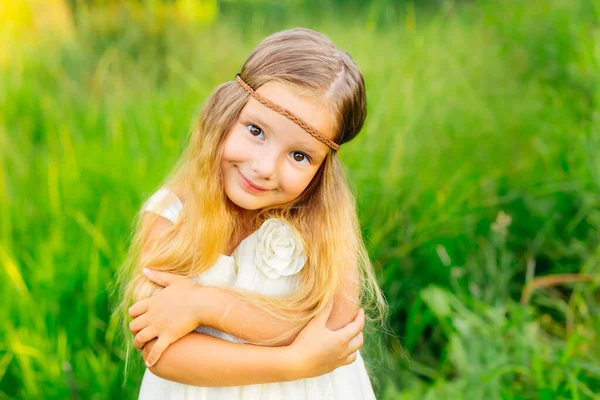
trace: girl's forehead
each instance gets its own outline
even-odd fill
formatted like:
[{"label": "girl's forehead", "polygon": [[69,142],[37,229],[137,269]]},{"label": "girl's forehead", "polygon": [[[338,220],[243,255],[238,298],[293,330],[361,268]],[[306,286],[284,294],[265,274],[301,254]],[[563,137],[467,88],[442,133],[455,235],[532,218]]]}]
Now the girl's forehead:
[{"label": "girl's forehead", "polygon": [[[261,95],[277,105],[286,109],[330,139],[334,140],[334,127],[333,118],[330,107],[317,99],[292,87],[276,82],[270,82],[261,86],[257,91]],[[323,147],[324,152],[328,152],[328,147],[313,137],[302,128],[286,117],[272,110],[250,97],[242,112],[242,116],[259,118],[266,126],[262,128],[278,131],[286,131],[294,134],[289,136],[294,137],[306,143],[314,143]]]}]

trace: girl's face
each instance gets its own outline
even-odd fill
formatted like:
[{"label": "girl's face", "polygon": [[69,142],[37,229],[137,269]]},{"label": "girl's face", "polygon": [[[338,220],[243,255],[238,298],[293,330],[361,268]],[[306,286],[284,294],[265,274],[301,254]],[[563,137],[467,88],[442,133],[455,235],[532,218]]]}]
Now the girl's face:
[{"label": "girl's face", "polygon": [[[296,200],[309,184],[329,152],[329,148],[286,117],[268,108],[250,97],[235,124],[228,133],[223,145],[221,167],[221,172],[226,195],[236,205],[247,210],[256,210],[267,207],[281,205]],[[260,87],[257,92],[278,105],[288,110],[326,136],[333,140],[334,130],[329,108],[320,103],[301,96],[290,87],[280,83],[270,82]]]}]

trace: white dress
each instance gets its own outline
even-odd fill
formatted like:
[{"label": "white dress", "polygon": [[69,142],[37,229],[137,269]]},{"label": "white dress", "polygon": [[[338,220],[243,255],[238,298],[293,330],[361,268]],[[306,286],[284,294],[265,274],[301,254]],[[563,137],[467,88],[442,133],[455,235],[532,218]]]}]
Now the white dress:
[{"label": "white dress", "polygon": [[[213,267],[195,278],[200,284],[208,286],[233,286],[269,295],[280,296],[295,290],[298,280],[297,274],[304,265],[305,257],[301,242],[292,229],[280,220],[268,219],[259,229],[243,240],[231,256],[221,255]],[[204,387],[188,385],[162,379],[146,369],[139,394],[139,400],[280,400],[298,400],[302,399],[319,400],[351,400],[376,399],[362,358],[359,352],[356,361],[324,375],[317,377],[284,382],[226,387]],[[157,205],[167,202],[167,207],[157,213],[175,223],[183,206],[173,193],[163,188],[154,194],[146,204],[145,210],[157,212]],[[242,340],[210,327],[198,327],[196,331],[229,341],[242,343]]]}]

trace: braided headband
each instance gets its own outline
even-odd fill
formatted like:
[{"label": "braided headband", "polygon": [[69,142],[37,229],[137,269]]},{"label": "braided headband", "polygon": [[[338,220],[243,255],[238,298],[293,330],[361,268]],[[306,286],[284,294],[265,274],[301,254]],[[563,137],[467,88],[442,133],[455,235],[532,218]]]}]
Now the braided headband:
[{"label": "braided headband", "polygon": [[256,100],[273,111],[275,111],[284,116],[302,128],[312,136],[332,149],[337,151],[341,148],[340,145],[331,140],[317,130],[306,123],[289,111],[284,108],[279,106],[262,96],[250,87],[241,77],[239,73],[236,76],[236,80],[241,87]]}]

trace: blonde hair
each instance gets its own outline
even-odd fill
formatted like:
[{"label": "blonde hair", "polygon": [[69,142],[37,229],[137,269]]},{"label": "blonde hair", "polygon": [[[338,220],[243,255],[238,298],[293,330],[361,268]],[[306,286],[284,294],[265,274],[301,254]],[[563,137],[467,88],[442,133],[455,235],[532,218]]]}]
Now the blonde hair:
[{"label": "blonde hair", "polygon": [[[141,212],[137,219],[137,226],[123,276],[126,282],[121,307],[123,314],[134,301],[152,295],[157,288],[139,273],[145,267],[190,276],[197,275],[209,269],[240,232],[241,219],[224,192],[220,174],[220,151],[226,136],[248,100],[248,94],[233,80],[218,86],[207,101],[191,134],[190,142],[174,171],[164,183],[184,196],[184,206],[177,222],[141,251],[152,223],[141,225]],[[256,227],[269,216],[283,219],[296,229],[305,243],[307,262],[301,273],[301,284],[297,293],[283,298],[273,298],[250,292],[235,291],[241,300],[250,302],[282,320],[293,320],[301,324],[306,323],[333,300],[345,283],[348,269],[357,264],[361,297],[359,306],[372,310],[371,315],[382,317],[386,305],[378,286],[362,237],[353,196],[349,190],[342,166],[335,151],[330,151],[310,184],[300,197],[290,204],[256,212],[254,218]],[[361,129],[366,116],[366,93],[362,75],[349,55],[338,49],[322,34],[306,29],[294,29],[274,34],[263,40],[250,55],[240,72],[242,77],[254,90],[268,82],[278,82],[302,89],[330,107],[335,127],[334,142],[342,144],[354,138]],[[272,338],[274,342],[285,338]]]}]

